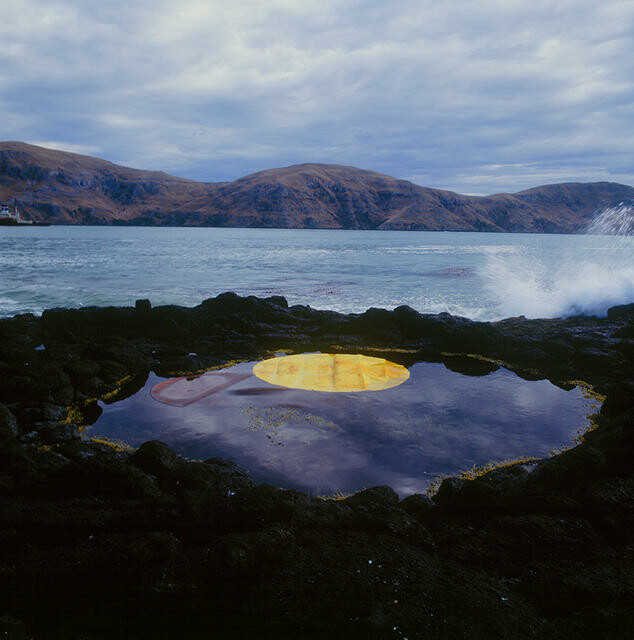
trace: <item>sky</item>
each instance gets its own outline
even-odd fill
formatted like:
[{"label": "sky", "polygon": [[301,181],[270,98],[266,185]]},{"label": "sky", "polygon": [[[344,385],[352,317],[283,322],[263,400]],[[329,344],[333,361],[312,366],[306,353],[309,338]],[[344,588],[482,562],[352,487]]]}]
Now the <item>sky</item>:
[{"label": "sky", "polygon": [[226,181],[264,169],[308,162],[336,163],[374,170],[423,185],[473,194],[511,192],[543,184],[570,181],[611,181],[634,185],[634,2],[630,0],[324,0],[169,0],[0,0],[0,140],[15,140],[92,155],[135,168],[162,170],[195,180]]}]

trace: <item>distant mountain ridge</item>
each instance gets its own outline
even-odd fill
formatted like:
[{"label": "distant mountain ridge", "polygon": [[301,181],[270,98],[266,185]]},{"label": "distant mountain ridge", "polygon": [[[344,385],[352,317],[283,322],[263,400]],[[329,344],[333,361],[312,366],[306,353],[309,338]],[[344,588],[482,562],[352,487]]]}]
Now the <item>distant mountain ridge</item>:
[{"label": "distant mountain ridge", "polygon": [[89,156],[54,150],[18,142],[0,142],[0,201],[16,204],[23,216],[36,221],[63,224],[176,225],[193,226],[416,230],[488,231],[570,233],[581,232],[598,209],[634,200],[634,187],[610,182],[551,184],[512,194],[504,193],[487,196],[468,196],[448,191],[424,187],[372,171],[332,164],[303,164],[257,172],[231,182],[205,183],[184,179],[161,172],[132,169]]}]

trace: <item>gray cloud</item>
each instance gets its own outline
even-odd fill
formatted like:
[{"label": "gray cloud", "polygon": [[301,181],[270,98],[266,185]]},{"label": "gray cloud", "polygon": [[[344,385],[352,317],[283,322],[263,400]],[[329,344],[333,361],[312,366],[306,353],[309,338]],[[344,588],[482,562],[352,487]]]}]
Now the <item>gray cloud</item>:
[{"label": "gray cloud", "polygon": [[559,0],[556,4],[539,0],[452,0],[444,3],[409,0],[391,2],[327,0],[317,4],[282,0],[230,2],[186,0],[177,5],[159,0],[103,3],[87,0],[4,0],[0,25],[0,136],[94,154],[125,165],[164,170],[195,179],[227,180],[261,169],[308,161],[343,163],[376,170],[427,185],[471,193],[512,191],[546,182],[604,180],[634,183],[632,114],[634,110],[634,5],[628,1]]}]

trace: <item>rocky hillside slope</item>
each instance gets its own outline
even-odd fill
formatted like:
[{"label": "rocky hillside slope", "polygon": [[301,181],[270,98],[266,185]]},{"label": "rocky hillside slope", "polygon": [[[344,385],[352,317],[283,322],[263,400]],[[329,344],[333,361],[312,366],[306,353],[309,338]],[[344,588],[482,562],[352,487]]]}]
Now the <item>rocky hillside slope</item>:
[{"label": "rocky hillside slope", "polygon": [[228,183],[201,183],[163,173],[125,168],[97,158],[43,148],[18,142],[0,142],[0,200],[15,204],[25,218],[60,224],[110,224],[410,230],[510,231],[575,233],[582,230],[598,209],[634,199],[634,187],[608,182],[545,185],[513,194],[500,194],[478,197],[423,187],[379,173],[340,165],[305,164],[259,172]]}]

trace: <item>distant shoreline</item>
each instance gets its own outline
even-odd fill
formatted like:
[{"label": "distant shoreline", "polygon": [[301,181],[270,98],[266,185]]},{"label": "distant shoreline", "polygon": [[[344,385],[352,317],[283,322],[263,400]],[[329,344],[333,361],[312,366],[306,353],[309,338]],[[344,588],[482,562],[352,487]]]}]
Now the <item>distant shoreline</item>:
[{"label": "distant shoreline", "polygon": [[11,202],[31,220],[56,224],[113,224],[143,226],[170,226],[371,230],[468,231],[476,232],[579,233],[602,210],[634,204],[634,187],[612,182],[564,183],[543,185],[517,192],[475,196],[427,187],[370,170],[334,164],[307,163],[260,171],[230,182],[210,183],[188,180],[157,171],[146,171],[119,166],[98,158],[54,150],[18,142],[0,142],[0,200]]}]

